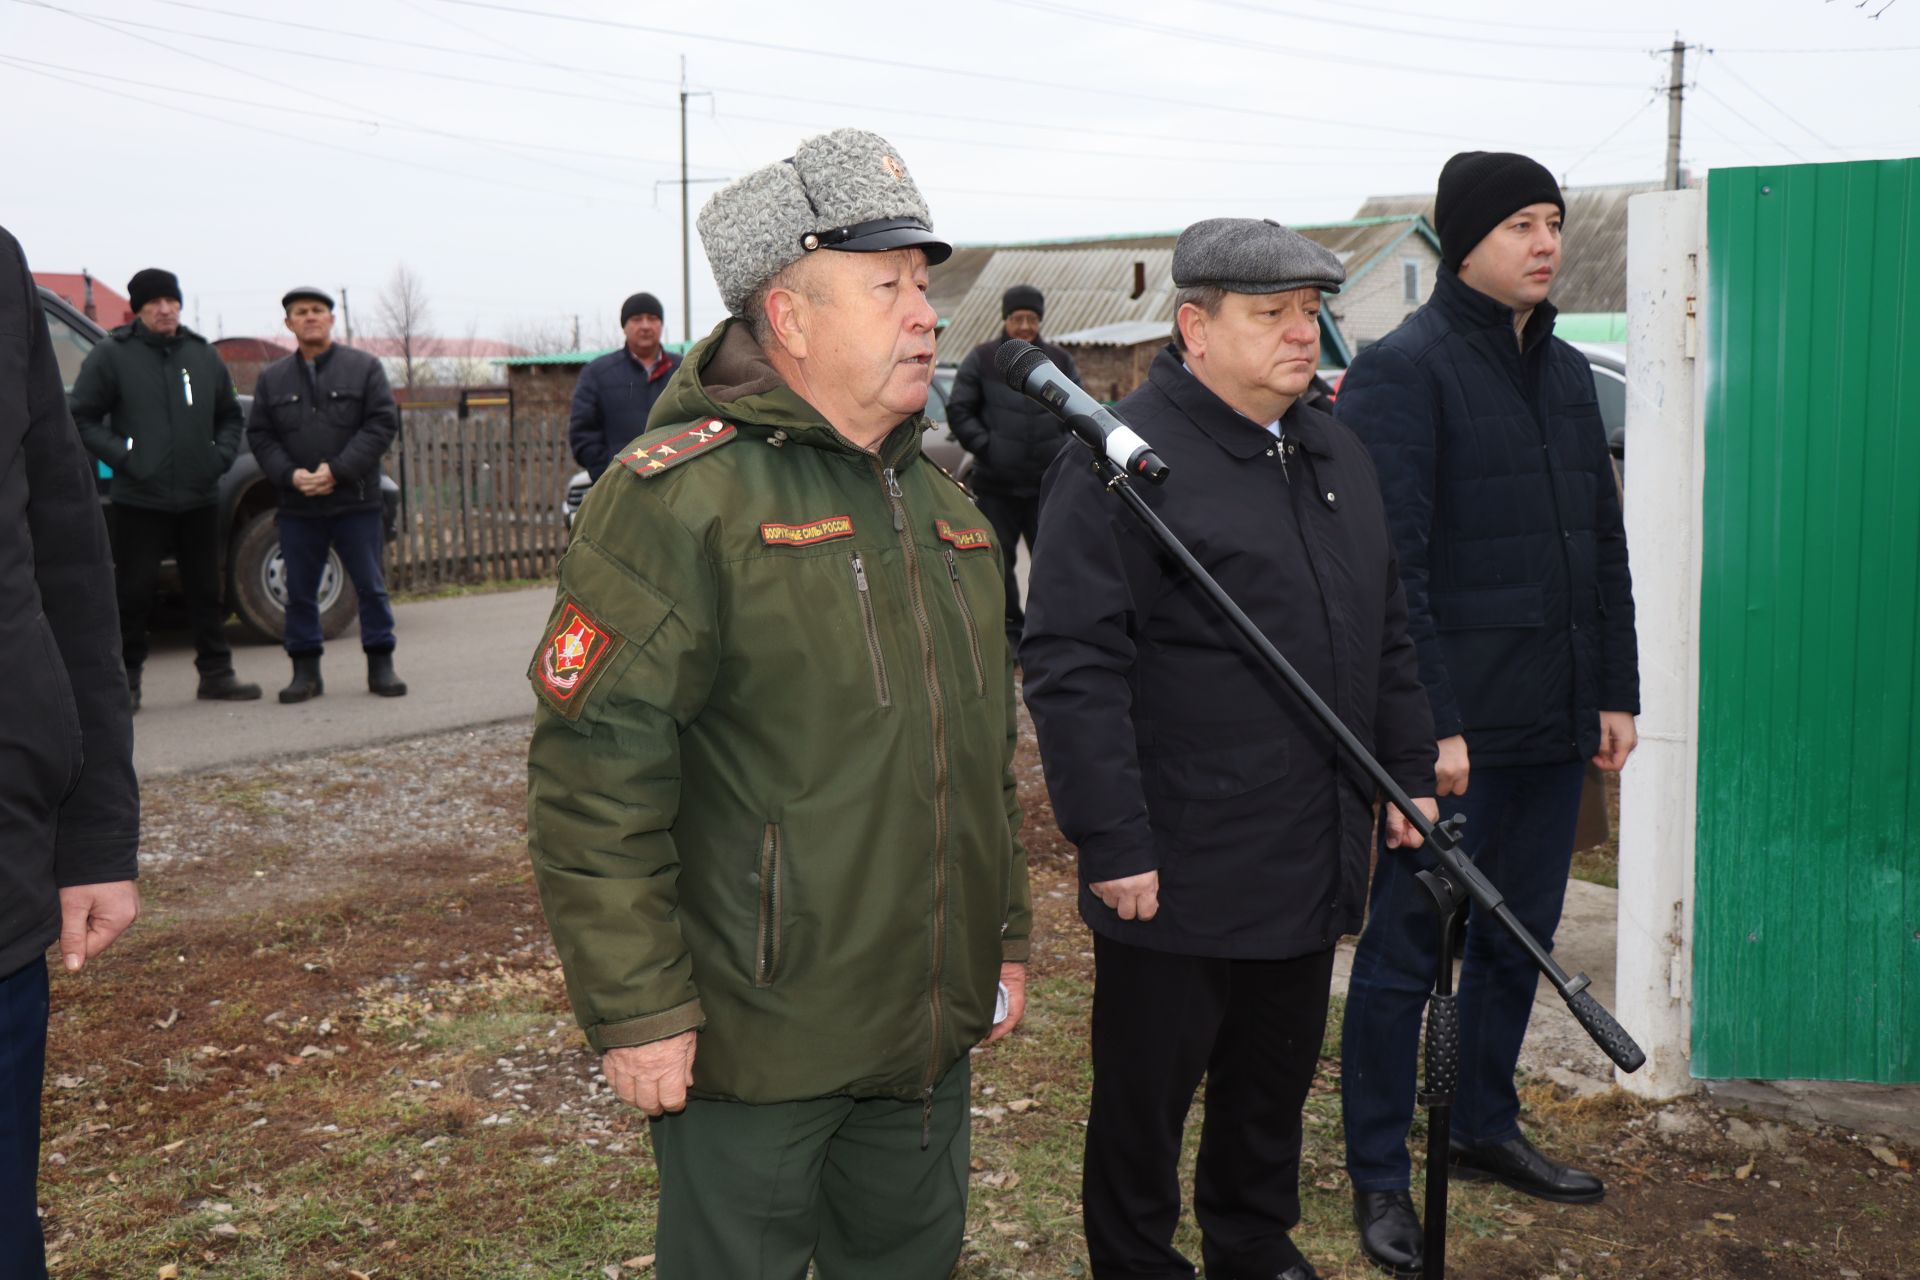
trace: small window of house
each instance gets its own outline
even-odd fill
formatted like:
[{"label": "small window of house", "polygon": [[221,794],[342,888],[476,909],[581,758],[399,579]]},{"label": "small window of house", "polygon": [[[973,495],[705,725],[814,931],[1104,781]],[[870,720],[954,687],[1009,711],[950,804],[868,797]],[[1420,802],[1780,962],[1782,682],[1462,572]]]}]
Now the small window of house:
[{"label": "small window of house", "polygon": [[1418,304],[1421,300],[1420,273],[1420,263],[1416,260],[1404,260],[1403,268],[1404,301],[1409,304]]}]

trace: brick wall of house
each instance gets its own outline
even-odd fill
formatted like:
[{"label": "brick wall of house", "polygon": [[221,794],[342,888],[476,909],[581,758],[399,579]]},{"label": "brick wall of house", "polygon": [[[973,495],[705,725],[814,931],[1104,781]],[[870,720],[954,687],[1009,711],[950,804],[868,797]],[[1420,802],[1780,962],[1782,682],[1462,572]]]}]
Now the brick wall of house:
[{"label": "brick wall of house", "polygon": [[1165,345],[1165,339],[1157,339],[1129,347],[1065,345],[1065,349],[1073,356],[1080,375],[1080,384],[1091,394],[1102,401],[1113,402],[1129,394],[1144,382],[1153,359]]}]

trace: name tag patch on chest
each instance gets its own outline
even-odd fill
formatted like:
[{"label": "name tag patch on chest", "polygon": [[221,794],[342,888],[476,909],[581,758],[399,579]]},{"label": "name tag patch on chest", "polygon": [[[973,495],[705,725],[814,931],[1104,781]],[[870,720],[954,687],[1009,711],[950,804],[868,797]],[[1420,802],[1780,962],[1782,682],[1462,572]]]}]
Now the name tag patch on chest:
[{"label": "name tag patch on chest", "polygon": [[770,545],[804,546],[830,540],[853,537],[854,525],[850,515],[835,515],[800,524],[778,523],[764,523],[759,527],[763,543]]},{"label": "name tag patch on chest", "polygon": [[939,538],[960,550],[991,549],[992,543],[989,530],[982,528],[956,529],[946,519],[937,519],[934,527]]},{"label": "name tag patch on chest", "polygon": [[548,633],[534,659],[530,673],[540,694],[556,711],[570,719],[578,718],[588,691],[613,654],[625,643],[625,639],[591,618],[570,600]]}]

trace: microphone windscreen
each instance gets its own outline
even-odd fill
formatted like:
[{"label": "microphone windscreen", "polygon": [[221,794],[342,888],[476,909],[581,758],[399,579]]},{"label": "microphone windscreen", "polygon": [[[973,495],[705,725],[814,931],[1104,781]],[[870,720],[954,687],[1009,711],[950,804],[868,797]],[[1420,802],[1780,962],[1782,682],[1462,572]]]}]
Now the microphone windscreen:
[{"label": "microphone windscreen", "polygon": [[1024,392],[1027,379],[1039,365],[1048,362],[1048,358],[1043,350],[1031,343],[1017,339],[1009,339],[996,350],[995,362],[996,370],[1007,384],[1014,390]]}]

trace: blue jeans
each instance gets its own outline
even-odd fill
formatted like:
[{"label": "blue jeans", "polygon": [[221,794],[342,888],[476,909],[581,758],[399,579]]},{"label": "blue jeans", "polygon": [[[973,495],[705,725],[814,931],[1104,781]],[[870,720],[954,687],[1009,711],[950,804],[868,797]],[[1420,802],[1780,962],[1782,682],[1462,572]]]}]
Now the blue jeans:
[{"label": "blue jeans", "polygon": [[318,606],[318,594],[330,546],[336,550],[357,593],[362,648],[374,652],[390,652],[394,646],[394,620],[384,583],[382,560],[384,545],[382,514],[378,509],[330,515],[291,515],[283,510],[278,514],[277,525],[285,567],[287,598],[284,648],[290,655],[319,654],[324,648]]},{"label": "blue jeans", "polygon": [[[1342,1089],[1349,1176],[1357,1191],[1405,1190],[1411,1183],[1406,1139],[1414,1107],[1416,1068],[1423,1014],[1437,968],[1438,922],[1431,900],[1413,874],[1431,860],[1382,846],[1373,881],[1368,922],[1356,949],[1343,1028]],[[1442,815],[1464,812],[1463,851],[1504,895],[1517,920],[1549,949],[1562,912],[1585,764],[1573,761],[1561,764],[1472,770],[1466,795],[1441,799]],[[1486,1146],[1520,1136],[1514,1075],[1537,987],[1538,972],[1528,955],[1497,922],[1470,916],[1466,949],[1458,989],[1461,1028],[1460,1079],[1452,1114],[1453,1137],[1462,1146]]]},{"label": "blue jeans", "polygon": [[48,970],[43,956],[0,981],[0,1280],[46,1280],[43,1243],[37,1210],[41,1094],[49,1013]]}]

